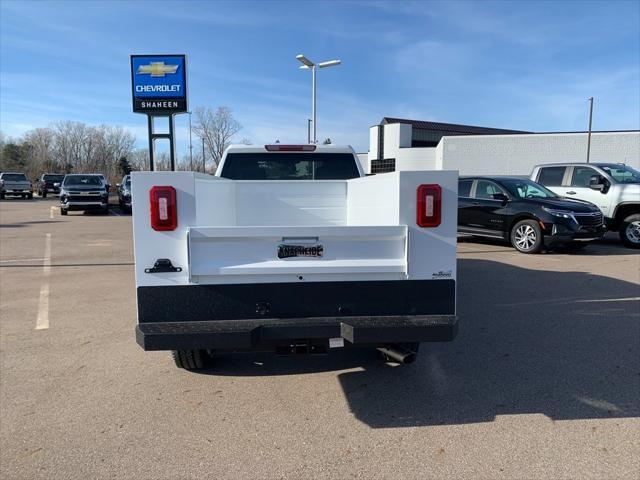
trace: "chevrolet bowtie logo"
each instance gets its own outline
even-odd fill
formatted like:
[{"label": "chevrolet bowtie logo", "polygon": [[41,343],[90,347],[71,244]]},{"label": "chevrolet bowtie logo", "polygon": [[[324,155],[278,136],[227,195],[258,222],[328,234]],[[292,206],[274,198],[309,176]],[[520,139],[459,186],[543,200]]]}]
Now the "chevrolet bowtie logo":
[{"label": "chevrolet bowtie logo", "polygon": [[171,74],[176,73],[179,65],[165,65],[164,62],[150,62],[150,65],[140,65],[137,72],[139,74],[150,74],[151,77],[163,77],[167,74]]}]

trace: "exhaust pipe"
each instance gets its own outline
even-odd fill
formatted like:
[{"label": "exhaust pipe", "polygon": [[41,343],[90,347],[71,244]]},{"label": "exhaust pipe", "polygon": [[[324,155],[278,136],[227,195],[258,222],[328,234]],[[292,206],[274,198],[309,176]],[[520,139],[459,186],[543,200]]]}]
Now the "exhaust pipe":
[{"label": "exhaust pipe", "polygon": [[376,349],[387,357],[401,364],[409,364],[415,361],[416,357],[416,353],[412,351],[399,346],[390,346],[386,347],[380,347]]}]

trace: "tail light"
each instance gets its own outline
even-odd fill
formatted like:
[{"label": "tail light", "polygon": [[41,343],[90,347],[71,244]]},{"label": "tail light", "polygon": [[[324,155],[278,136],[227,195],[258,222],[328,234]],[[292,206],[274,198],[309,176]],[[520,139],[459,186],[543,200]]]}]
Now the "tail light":
[{"label": "tail light", "polygon": [[303,145],[292,145],[274,144],[269,145],[265,145],[265,149],[268,151],[281,151],[285,152],[290,151],[288,152],[297,151],[309,151],[311,152],[316,150],[316,145],[305,144]]},{"label": "tail light", "polygon": [[419,227],[436,227],[440,225],[441,221],[441,187],[437,184],[429,184],[425,185],[420,185],[417,189],[417,218],[416,222]]},{"label": "tail light", "polygon": [[176,192],[173,186],[155,186],[150,189],[150,204],[151,226],[155,231],[171,231],[176,229],[177,225],[177,213]]}]

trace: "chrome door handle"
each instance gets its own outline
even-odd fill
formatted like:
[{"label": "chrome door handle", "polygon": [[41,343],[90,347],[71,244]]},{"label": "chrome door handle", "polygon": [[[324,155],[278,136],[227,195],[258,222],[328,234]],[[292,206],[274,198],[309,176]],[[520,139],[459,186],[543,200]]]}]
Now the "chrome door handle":
[{"label": "chrome door handle", "polygon": [[577,193],[574,191],[570,191],[566,192],[568,195],[574,195]]}]

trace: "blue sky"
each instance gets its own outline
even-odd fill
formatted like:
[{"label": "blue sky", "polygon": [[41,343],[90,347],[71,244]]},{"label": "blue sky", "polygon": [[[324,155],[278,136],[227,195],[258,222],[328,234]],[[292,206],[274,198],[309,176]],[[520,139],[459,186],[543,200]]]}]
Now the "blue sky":
[{"label": "blue sky", "polygon": [[[501,2],[359,2],[337,1],[245,2],[147,1],[129,2],[0,1],[0,130],[10,138],[58,120],[123,125],[137,134],[139,146],[146,146],[146,118],[131,111],[129,54],[187,53],[190,107],[228,105],[244,128],[239,135],[255,143],[306,141],[306,119],[310,114],[310,72],[298,69],[297,53],[318,61],[340,58],[343,65],[318,72],[318,138],[352,144],[359,152],[368,150],[368,127],[388,116],[538,131],[585,130],[588,118],[588,96],[595,96],[594,130],[640,129],[640,1]],[[187,115],[178,117],[179,151],[184,153],[188,140]]]}]

